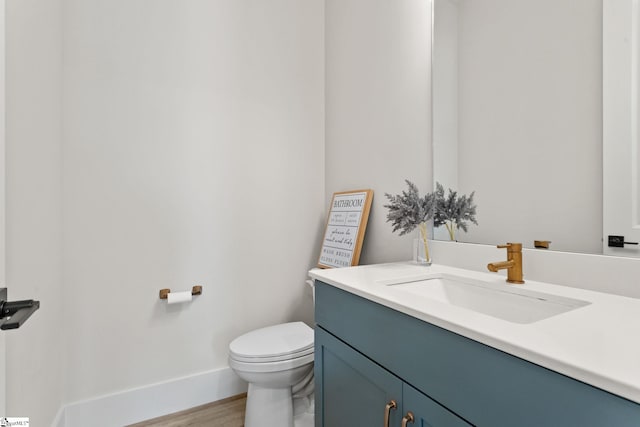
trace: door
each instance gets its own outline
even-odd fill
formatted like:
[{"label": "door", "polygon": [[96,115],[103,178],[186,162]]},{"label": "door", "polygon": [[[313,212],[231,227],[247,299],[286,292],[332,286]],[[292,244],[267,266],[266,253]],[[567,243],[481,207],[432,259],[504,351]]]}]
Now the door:
[{"label": "door", "polygon": [[[0,0],[0,287],[4,287],[6,282],[5,271],[5,0]],[[0,330],[0,416],[6,416],[6,377],[5,334]]]},{"label": "door", "polygon": [[[361,354],[317,326],[315,330],[315,358],[316,404],[316,427],[395,426],[400,426],[400,410],[402,394],[402,382],[396,377]],[[388,423],[383,422],[388,411]]]},{"label": "door", "polygon": [[639,101],[640,79],[640,64],[639,9],[637,0],[612,0],[603,2],[603,254],[633,257],[640,257],[640,205],[640,116]]},{"label": "door", "polygon": [[470,427],[473,425],[469,424],[416,389],[405,383],[403,386],[403,407],[402,416],[404,417],[402,421],[408,426],[425,427]]}]

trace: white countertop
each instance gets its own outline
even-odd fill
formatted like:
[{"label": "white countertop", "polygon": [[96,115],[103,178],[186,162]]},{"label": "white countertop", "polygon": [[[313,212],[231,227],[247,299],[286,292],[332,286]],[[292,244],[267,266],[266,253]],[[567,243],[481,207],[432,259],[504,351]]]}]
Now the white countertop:
[{"label": "white countertop", "polygon": [[[407,262],[322,270],[316,269],[309,271],[311,277],[401,312],[516,356],[636,402],[640,404],[640,299],[632,298],[527,280],[524,285],[512,285],[505,283],[504,276],[493,273],[482,273],[440,265],[426,267]],[[394,291],[393,286],[386,286],[383,282],[398,278],[424,275],[426,273],[445,273],[477,279],[508,288],[515,286],[520,288],[590,302],[587,306],[528,324],[514,323],[425,297],[410,296],[405,293]]]}]

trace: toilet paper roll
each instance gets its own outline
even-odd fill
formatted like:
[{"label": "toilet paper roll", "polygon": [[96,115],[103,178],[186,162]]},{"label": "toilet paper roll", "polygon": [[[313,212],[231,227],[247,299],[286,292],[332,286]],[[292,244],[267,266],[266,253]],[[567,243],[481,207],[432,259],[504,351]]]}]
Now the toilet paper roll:
[{"label": "toilet paper roll", "polygon": [[167,296],[167,303],[170,304],[189,302],[192,300],[192,295],[191,291],[183,291],[181,292],[170,292]]}]

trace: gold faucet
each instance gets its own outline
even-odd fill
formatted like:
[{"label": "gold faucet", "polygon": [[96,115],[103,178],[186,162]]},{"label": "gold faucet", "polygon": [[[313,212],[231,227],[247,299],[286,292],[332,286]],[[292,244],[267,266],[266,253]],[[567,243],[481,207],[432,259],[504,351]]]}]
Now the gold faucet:
[{"label": "gold faucet", "polygon": [[522,243],[508,243],[505,245],[498,245],[497,248],[507,248],[507,261],[496,262],[487,264],[488,271],[497,272],[503,269],[507,269],[507,277],[506,282],[516,284],[521,284],[525,283],[523,279],[522,262]]}]

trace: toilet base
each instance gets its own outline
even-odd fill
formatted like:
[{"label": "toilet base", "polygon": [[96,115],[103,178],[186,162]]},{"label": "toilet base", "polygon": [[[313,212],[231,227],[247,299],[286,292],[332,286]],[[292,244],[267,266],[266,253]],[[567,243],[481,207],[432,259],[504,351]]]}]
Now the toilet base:
[{"label": "toilet base", "polygon": [[314,398],[313,394],[310,396],[293,399],[293,410],[294,414],[293,427],[315,427],[314,418]]},{"label": "toilet base", "polygon": [[250,382],[248,390],[244,427],[293,427],[293,409],[291,387],[277,389],[260,387]]},{"label": "toilet base", "polygon": [[291,387],[278,389],[261,387],[254,384],[250,383],[248,388],[244,427],[314,427],[314,410],[313,395],[300,398],[292,398]]}]

